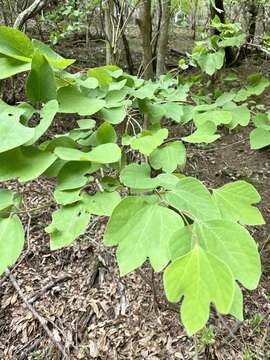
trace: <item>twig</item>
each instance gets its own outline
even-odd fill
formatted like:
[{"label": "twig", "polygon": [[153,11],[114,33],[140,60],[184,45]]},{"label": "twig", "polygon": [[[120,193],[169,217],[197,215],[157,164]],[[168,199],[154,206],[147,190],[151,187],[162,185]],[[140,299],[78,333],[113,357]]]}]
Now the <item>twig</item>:
[{"label": "twig", "polygon": [[41,316],[39,315],[35,309],[28,301],[22,291],[20,287],[12,273],[7,268],[5,272],[7,276],[8,276],[11,283],[17,292],[18,294],[34,317],[38,320],[40,324],[54,345],[56,346],[63,356],[63,359],[70,359],[70,358],[61,344],[55,340],[53,333],[50,330],[46,324],[46,320]]},{"label": "twig", "polygon": [[58,278],[57,278],[46,285],[43,288],[36,292],[36,294],[35,294],[27,300],[29,304],[33,304],[36,301],[43,295],[48,291],[58,284],[66,281],[71,279],[72,278],[71,275],[65,274]]}]

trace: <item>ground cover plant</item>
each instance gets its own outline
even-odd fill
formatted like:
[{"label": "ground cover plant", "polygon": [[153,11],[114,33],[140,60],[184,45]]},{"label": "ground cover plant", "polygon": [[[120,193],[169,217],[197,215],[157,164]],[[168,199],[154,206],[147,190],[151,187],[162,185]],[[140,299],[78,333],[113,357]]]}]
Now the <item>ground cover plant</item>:
[{"label": "ground cover plant", "polygon": [[[180,315],[189,337],[203,329],[207,323],[211,305],[222,315],[230,314],[243,321],[243,288],[254,290],[258,285],[261,274],[261,264],[257,245],[247,227],[261,225],[265,222],[257,206],[261,199],[254,186],[243,180],[233,181],[215,189],[208,189],[199,179],[185,175],[187,144],[209,144],[220,138],[224,129],[232,130],[238,127],[247,127],[252,120],[257,128],[250,135],[252,147],[257,149],[268,145],[269,114],[260,112],[247,101],[252,96],[261,95],[270,83],[260,74],[251,75],[243,88],[233,88],[229,91],[202,91],[203,72],[211,76],[224,65],[225,57],[223,34],[207,40],[208,46],[196,45],[189,65],[202,69],[195,75],[185,75],[186,62],[180,60],[178,71],[161,76],[158,81],[144,80],[113,65],[90,68],[73,73],[66,70],[76,60],[63,58],[42,42],[30,39],[20,31],[5,27],[0,27],[1,78],[5,79],[23,72],[27,72],[25,83],[26,102],[10,105],[1,100],[0,141],[0,182],[16,180],[26,183],[43,176],[56,178],[56,186],[53,193],[57,209],[52,215],[51,224],[44,229],[50,236],[50,247],[52,251],[66,247],[85,232],[93,216],[109,217],[104,236],[104,245],[115,248],[121,277],[133,271],[148,261],[155,272],[162,272],[165,294],[169,302],[180,303]],[[15,264],[24,247],[24,230],[20,220],[22,197],[6,188],[0,190],[0,273],[2,274]],[[59,114],[63,114],[71,124],[69,131],[48,136],[48,130]],[[229,28],[228,45],[241,45],[241,37]],[[174,125],[181,129],[176,137],[173,132]]]}]

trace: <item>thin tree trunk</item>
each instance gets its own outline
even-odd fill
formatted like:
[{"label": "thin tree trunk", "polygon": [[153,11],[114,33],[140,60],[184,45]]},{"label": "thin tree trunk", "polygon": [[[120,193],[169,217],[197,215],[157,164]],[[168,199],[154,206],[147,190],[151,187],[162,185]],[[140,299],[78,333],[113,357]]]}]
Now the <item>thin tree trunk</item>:
[{"label": "thin tree trunk", "polygon": [[[224,23],[225,23],[226,16],[225,15],[225,10],[223,0],[214,0],[215,6],[212,5],[212,2],[210,6],[211,14],[211,19],[214,19],[215,15],[219,17],[221,22]],[[231,64],[234,60],[234,56],[233,51],[231,47],[226,47],[225,50],[225,54],[226,64]],[[216,28],[213,33],[219,35],[219,32]]]},{"label": "thin tree trunk", "polygon": [[112,0],[107,0],[104,10],[105,18],[105,25],[106,45],[106,64],[109,65],[113,63],[112,44],[113,29],[113,25],[111,19],[113,8],[113,4]]},{"label": "thin tree trunk", "polygon": [[170,0],[162,0],[162,5],[161,3],[162,9],[161,22],[157,51],[157,62],[156,77],[158,78],[163,74],[166,72],[166,57],[168,49],[169,32],[170,20],[170,14],[171,16],[170,9]]},{"label": "thin tree trunk", "polygon": [[151,10],[151,0],[144,0],[140,7],[140,18],[136,20],[140,29],[142,39],[143,57],[143,63],[144,75],[145,79],[154,79],[153,62],[151,42],[152,27]]}]

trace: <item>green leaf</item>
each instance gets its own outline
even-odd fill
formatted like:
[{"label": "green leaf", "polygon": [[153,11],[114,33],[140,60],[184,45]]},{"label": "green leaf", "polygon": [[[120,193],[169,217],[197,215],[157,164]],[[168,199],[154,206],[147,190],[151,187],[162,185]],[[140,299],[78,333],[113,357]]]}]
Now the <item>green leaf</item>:
[{"label": "green leaf", "polygon": [[265,223],[263,218],[258,208],[251,205],[256,204],[261,201],[261,197],[256,190],[252,185],[244,181],[237,181],[232,183],[229,183],[220,188],[213,191],[213,195],[221,213],[222,217],[226,219],[248,225],[261,225]]},{"label": "green leaf", "polygon": [[88,98],[75,87],[73,86],[65,86],[67,87],[60,88],[57,93],[59,105],[59,112],[66,113],[77,113],[82,116],[92,115],[102,109],[105,104],[104,100]]},{"label": "green leaf", "polygon": [[121,150],[118,145],[109,143],[107,144],[99,145],[89,152],[83,152],[79,150],[70,148],[61,147],[57,147],[55,150],[56,155],[62,160],[71,161],[90,161],[96,163],[104,164],[115,163],[121,159]]},{"label": "green leaf", "polygon": [[240,288],[236,283],[235,285],[235,292],[233,302],[229,313],[234,316],[234,317],[240,321],[242,321],[244,320],[243,311],[243,296],[242,292]]},{"label": "green leaf", "polygon": [[31,63],[22,62],[12,58],[3,56],[0,56],[0,80],[8,78],[16,74],[23,72],[29,71],[31,68]]},{"label": "green leaf", "polygon": [[103,120],[108,122],[112,124],[118,124],[122,122],[125,118],[127,114],[125,106],[118,106],[120,107],[110,108],[105,108],[101,109],[100,113]]},{"label": "green leaf", "polygon": [[27,146],[32,145],[46,132],[52,123],[56,114],[58,110],[58,104],[56,100],[52,100],[45,104],[40,112],[40,121],[38,125],[34,128],[34,135],[32,139],[28,142],[26,144]]},{"label": "green leaf", "polygon": [[258,128],[261,128],[270,131],[270,120],[267,114],[257,114],[253,120],[254,125]]},{"label": "green leaf", "polygon": [[150,99],[154,98],[154,94],[158,87],[158,84],[157,84],[150,81],[149,82],[145,82],[147,83],[139,88],[139,89],[132,92],[132,95],[138,99],[142,99],[141,100],[146,98]]},{"label": "green leaf", "polygon": [[183,115],[184,115],[183,105],[181,105],[174,103],[165,103],[167,104],[163,104],[162,106],[165,112],[165,117],[169,119],[171,119],[178,123],[180,123]]},{"label": "green leaf", "polygon": [[200,143],[204,143],[208,144],[214,142],[221,137],[219,136],[221,135],[216,134],[217,126],[212,122],[208,121],[199,126],[194,133],[186,137],[183,137],[182,140],[189,143],[199,144]]},{"label": "green leaf", "polygon": [[90,77],[96,78],[98,81],[100,86],[103,87],[108,86],[112,81],[112,77],[106,69],[103,68],[105,67],[97,67],[88,70],[87,75]]},{"label": "green leaf", "polygon": [[193,236],[197,237],[200,244],[203,247],[210,253],[216,256],[227,264],[234,275],[235,279],[248,289],[252,290],[257,287],[261,274],[260,256],[259,255],[256,243],[247,230],[242,225],[225,220],[213,220],[203,223],[195,224],[194,229]]},{"label": "green leaf", "polygon": [[32,42],[34,49],[34,50],[39,52],[43,55],[45,56],[49,63],[59,69],[63,69],[73,64],[76,60],[74,59],[66,59],[61,56],[54,51],[47,45],[39,40],[33,39]]},{"label": "green leaf", "polygon": [[258,128],[253,130],[252,131],[250,134],[250,139],[251,149],[255,150],[260,149],[266,147],[270,145],[270,131],[266,130],[262,128]]},{"label": "green leaf", "polygon": [[27,62],[31,62],[31,58],[33,54],[33,47],[31,42],[29,38],[22,32],[16,29],[11,28],[3,26],[0,26],[0,53],[13,58],[19,60]]},{"label": "green leaf", "polygon": [[143,154],[149,156],[156,148],[162,144],[164,140],[168,137],[168,130],[166,129],[160,129],[160,130],[150,133],[152,132],[146,131],[147,132],[141,134],[139,137],[132,139],[131,143],[131,147],[135,150],[139,151]]},{"label": "green leaf", "polygon": [[10,191],[12,190],[4,189],[0,189],[0,211],[2,211],[12,206],[13,204],[14,196],[14,192]]},{"label": "green leaf", "polygon": [[80,195],[80,193],[81,189],[70,190],[66,190],[62,191],[57,188],[56,189],[54,192],[54,197],[57,203],[63,205],[68,205],[73,204],[81,200],[82,199]]},{"label": "green leaf", "polygon": [[215,202],[206,187],[198,180],[194,178],[190,177],[186,177],[179,180],[175,188],[163,195],[165,201],[166,201],[173,207],[184,213],[184,214],[193,219],[203,220],[218,219],[221,217],[220,213],[217,207]]},{"label": "green leaf", "polygon": [[34,135],[34,129],[26,127],[21,124],[17,115],[13,115],[7,116],[9,114],[3,114],[3,112],[0,116],[0,153],[2,153],[18,147],[28,142]]},{"label": "green leaf", "polygon": [[149,160],[152,167],[157,170],[161,169],[165,172],[170,173],[174,172],[178,166],[184,167],[186,160],[186,151],[185,147],[181,141],[176,141],[167,144],[164,146],[153,151],[150,156]]},{"label": "green leaf", "polygon": [[196,113],[194,118],[195,124],[199,127],[202,125],[207,122],[212,122],[217,125],[225,124],[229,124],[232,120],[232,116],[231,112],[227,111],[219,110],[215,110],[213,111],[209,111],[202,113]]},{"label": "green leaf", "polygon": [[94,145],[99,145],[109,143],[115,143],[117,140],[117,135],[113,127],[110,123],[106,122],[103,122],[96,131],[94,135],[95,136],[95,140]]},{"label": "green leaf", "polygon": [[142,196],[140,197],[129,197],[125,199],[115,208],[107,226],[104,237],[105,245],[110,246],[118,245],[117,252],[117,258],[121,275],[125,275],[139,267],[149,258],[151,264],[155,271],[159,272],[166,266],[170,259],[168,247],[168,241],[173,232],[184,225],[180,217],[173,211],[154,203],[149,203],[146,197]]},{"label": "green leaf", "polygon": [[5,269],[15,264],[23,249],[24,245],[24,230],[20,220],[17,215],[13,215],[8,218],[0,218],[0,276],[5,270]]},{"label": "green leaf", "polygon": [[158,177],[152,178],[150,177],[151,171],[151,167],[147,164],[138,164],[135,163],[127,165],[121,172],[120,175],[120,181],[125,185],[128,187],[135,189],[142,190],[151,190],[159,186],[159,181]]},{"label": "green leaf", "polygon": [[234,297],[235,287],[232,273],[228,266],[220,260],[208,252],[196,245],[192,251],[170,264],[165,271],[164,276],[164,286],[167,298],[172,302],[178,302],[184,297],[181,307],[181,319],[190,337],[195,333],[203,328],[208,321],[210,304],[213,303],[221,314],[228,314],[231,308]]},{"label": "green leaf", "polygon": [[50,234],[50,246],[51,250],[56,250],[68,246],[77,238],[84,233],[90,221],[91,215],[84,210],[81,204],[75,204],[77,205],[65,206],[54,212],[52,216],[53,218],[52,223],[46,228],[46,232]]},{"label": "green leaf", "polygon": [[92,164],[88,162],[69,162],[63,166],[60,171],[58,175],[58,183],[57,190],[70,190],[80,188],[86,185],[90,181],[86,174],[90,174],[96,171],[97,167]]},{"label": "green leaf", "polygon": [[32,62],[31,70],[28,77],[26,85],[26,92],[29,99],[34,103],[41,102],[45,103],[51,100],[56,99],[57,95],[56,94],[56,85],[53,71],[47,60],[43,55],[38,52],[35,52],[33,57]]},{"label": "green leaf", "polygon": [[116,192],[99,192],[92,196],[88,195],[84,195],[83,198],[83,205],[84,207],[89,213],[100,216],[111,216],[112,213],[114,209],[119,203],[121,200],[119,193],[115,191]]},{"label": "green leaf", "polygon": [[4,153],[0,153],[0,181],[13,180],[18,178],[20,182],[25,182],[33,180],[39,177],[47,169],[53,164],[56,159],[55,155],[45,151],[41,151],[33,147],[27,147],[23,148],[17,148]]}]

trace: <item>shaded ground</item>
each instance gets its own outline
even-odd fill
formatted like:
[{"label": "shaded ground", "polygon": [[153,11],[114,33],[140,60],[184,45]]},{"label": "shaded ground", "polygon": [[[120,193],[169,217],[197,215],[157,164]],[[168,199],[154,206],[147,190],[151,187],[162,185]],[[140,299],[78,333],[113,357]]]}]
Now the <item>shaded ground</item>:
[{"label": "shaded ground", "polygon": [[[166,303],[163,293],[161,277],[156,275],[154,281],[154,293],[152,274],[147,265],[142,270],[120,279],[115,260],[114,251],[103,246],[101,240],[107,218],[93,218],[86,234],[70,248],[56,252],[49,252],[49,239],[42,229],[50,222],[50,216],[55,207],[51,204],[54,182],[43,179],[23,186],[15,183],[8,183],[4,186],[18,189],[26,195],[25,207],[27,210],[23,217],[28,236],[28,245],[24,255],[13,272],[27,299],[31,299],[38,312],[45,318],[57,341],[65,345],[70,354],[70,359],[98,359],[165,360],[192,359],[195,354],[193,339],[187,338],[174,307]],[[229,134],[224,134],[222,140],[206,147],[189,146],[188,150],[189,158],[186,173],[201,178],[209,188],[215,188],[235,179],[244,179],[253,183],[262,195],[261,209],[268,225],[260,228],[250,229],[259,243],[263,264],[263,275],[259,288],[253,292],[245,292],[245,322],[234,332],[236,322],[232,317],[225,317],[222,321],[213,311],[209,324],[208,330],[199,335],[197,339],[201,359],[224,359],[241,360],[258,359],[265,360],[270,359],[270,336],[269,331],[270,309],[270,190],[270,150],[258,151],[250,151],[248,137],[250,129],[238,129]],[[62,359],[54,349],[39,324],[25,307],[9,281],[3,277],[0,282],[0,360],[46,359],[51,360]],[[253,67],[245,65],[238,69],[241,76],[259,69],[254,62]],[[257,101],[270,106],[270,91]],[[48,284],[54,286],[46,290]],[[266,66],[263,70],[268,75]]]}]

